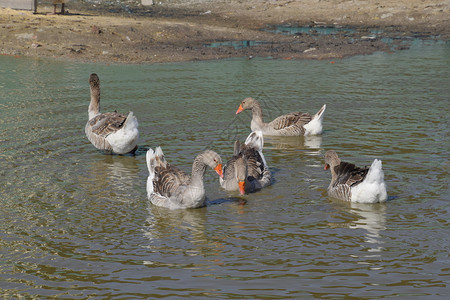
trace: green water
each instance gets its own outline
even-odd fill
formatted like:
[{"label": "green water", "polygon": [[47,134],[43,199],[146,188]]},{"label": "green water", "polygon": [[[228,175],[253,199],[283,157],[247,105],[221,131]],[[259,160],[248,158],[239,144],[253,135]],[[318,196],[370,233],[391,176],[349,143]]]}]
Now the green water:
[{"label": "green water", "polygon": [[[443,42],[416,42],[411,49],[390,54],[382,53],[332,61],[310,61],[251,59],[145,65],[105,65],[8,57],[0,56],[0,216],[0,296],[7,298],[88,298],[135,299],[174,298],[251,299],[344,298],[418,298],[447,299],[449,295],[449,144],[450,46]],[[267,121],[281,113],[300,110],[315,113],[325,102],[324,134],[318,138],[266,139],[264,152],[275,181],[273,185],[259,192],[242,197],[220,190],[217,175],[209,169],[205,177],[208,206],[197,210],[172,211],[152,206],[146,198],[145,186],[148,173],[145,163],[145,149],[161,145],[168,161],[188,171],[194,156],[207,147],[216,150],[225,161],[232,155],[234,138],[244,140],[249,132],[250,114],[246,112],[236,116],[235,112],[241,100],[249,95],[261,100]],[[84,135],[89,99],[88,76],[93,72],[99,74],[102,86],[102,111],[134,112],[140,123],[140,147],[136,156],[106,156],[94,149]],[[323,169],[323,153],[330,149],[336,150],[342,158],[360,165],[369,165],[375,157],[382,159],[389,199],[386,204],[356,205],[329,199],[325,194],[331,175]]]}]

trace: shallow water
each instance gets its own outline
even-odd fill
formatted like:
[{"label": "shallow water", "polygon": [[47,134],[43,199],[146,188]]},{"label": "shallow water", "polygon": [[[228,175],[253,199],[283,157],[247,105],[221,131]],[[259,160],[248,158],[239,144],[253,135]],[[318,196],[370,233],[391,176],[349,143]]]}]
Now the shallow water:
[{"label": "shallow water", "polygon": [[[142,65],[106,65],[7,57],[0,57],[0,171],[1,177],[0,262],[0,287],[2,296],[77,298],[181,298],[185,297],[230,299],[255,298],[404,298],[419,297],[448,299],[449,278],[449,139],[450,48],[448,43],[416,42],[411,49],[390,54],[382,53],[332,61],[307,61],[258,59]],[[250,113],[234,114],[240,102],[247,95],[261,99],[267,121],[283,112],[299,110],[314,113],[326,102],[323,136],[307,138],[266,139],[264,152],[276,182],[260,192],[241,197],[221,190],[215,172],[208,170],[205,177],[208,206],[197,210],[171,211],[149,205],[145,189],[147,175],[145,150],[161,145],[168,161],[187,171],[195,155],[208,147],[217,151],[225,161],[232,155],[234,138],[244,140],[249,133]],[[93,72],[99,74],[102,86],[102,110],[134,111],[140,123],[140,147],[136,156],[108,156],[96,151],[83,135],[89,99],[88,76]],[[374,158],[382,158],[389,198],[386,204],[360,205],[329,199],[325,194],[331,175],[323,170],[323,153],[330,148],[336,150],[342,158],[360,165],[369,165]]]},{"label": "shallow water", "polygon": [[339,27],[333,26],[322,25],[308,26],[294,27],[296,26],[275,25],[266,29],[267,31],[277,33],[288,35],[297,35],[301,34],[318,35],[351,34],[356,32],[356,30],[352,28]]}]

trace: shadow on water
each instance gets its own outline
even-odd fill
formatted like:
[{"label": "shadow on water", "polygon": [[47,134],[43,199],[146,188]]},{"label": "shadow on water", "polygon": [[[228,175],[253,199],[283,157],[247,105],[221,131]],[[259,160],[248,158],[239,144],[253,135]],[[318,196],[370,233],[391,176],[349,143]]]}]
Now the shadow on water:
[{"label": "shadow on water", "polygon": [[388,195],[387,202],[389,202],[400,198],[400,196],[396,195]]},{"label": "shadow on water", "polygon": [[133,152],[128,153],[124,154],[119,154],[113,153],[109,151],[102,150],[96,149],[96,151],[100,154],[107,156],[122,156],[129,157],[146,155],[146,152],[151,148],[150,146],[138,145],[137,149]]},{"label": "shadow on water", "polygon": [[134,156],[145,156],[147,152],[151,147],[146,145],[138,145],[138,149],[135,151]]},{"label": "shadow on water", "polygon": [[206,205],[207,206],[218,205],[231,203],[234,204],[242,205],[246,205],[247,201],[246,199],[238,197],[231,197],[227,198],[221,198],[213,200],[207,200]]}]

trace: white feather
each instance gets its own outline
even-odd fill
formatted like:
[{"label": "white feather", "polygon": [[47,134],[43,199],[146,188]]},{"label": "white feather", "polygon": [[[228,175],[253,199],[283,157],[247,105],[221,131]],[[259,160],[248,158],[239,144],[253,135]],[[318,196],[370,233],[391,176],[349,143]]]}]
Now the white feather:
[{"label": "white feather", "polygon": [[323,106],[316,115],[314,115],[313,119],[308,123],[303,126],[305,129],[305,136],[312,135],[317,135],[322,133],[323,129],[322,124],[324,113],[326,109],[326,104],[323,105]]},{"label": "white feather", "polygon": [[386,186],[384,180],[384,173],[382,169],[382,164],[381,160],[375,159],[372,164],[363,182],[362,182],[351,189],[351,202],[370,203],[385,202],[387,198]]},{"label": "white feather", "polygon": [[151,194],[152,194],[154,190],[153,185],[153,180],[155,175],[154,168],[151,163],[155,156],[155,153],[151,148],[147,151],[146,156],[146,160],[149,173],[149,175],[147,181],[147,194],[149,198]]},{"label": "white feather", "polygon": [[262,152],[264,143],[264,140],[262,131],[258,130],[250,133],[245,142],[245,145],[249,146],[257,150],[261,157],[265,166],[267,167],[267,164],[264,156]]},{"label": "white feather", "polygon": [[133,114],[131,111],[127,117],[127,118],[123,127],[118,131],[107,136],[106,139],[109,143],[115,153],[128,153],[132,151],[136,147],[137,141],[139,137],[138,124],[137,118]]},{"label": "white feather", "polygon": [[259,130],[251,132],[245,141],[245,144],[253,148],[254,148],[258,151],[262,151],[264,142],[262,131]]}]

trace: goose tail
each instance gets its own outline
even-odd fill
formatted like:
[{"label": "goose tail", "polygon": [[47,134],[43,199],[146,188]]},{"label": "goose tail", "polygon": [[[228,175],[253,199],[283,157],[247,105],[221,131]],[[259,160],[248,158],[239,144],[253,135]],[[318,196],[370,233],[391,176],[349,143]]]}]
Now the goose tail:
[{"label": "goose tail", "polygon": [[386,187],[384,180],[384,173],[382,167],[382,160],[375,159],[372,164],[363,182],[358,185],[352,189],[352,201],[357,202],[371,203],[384,202],[387,200],[387,196]]},{"label": "goose tail", "polygon": [[245,141],[245,145],[254,148],[258,151],[262,151],[264,142],[262,131],[258,130],[259,131],[255,131],[251,132]]},{"label": "goose tail", "polygon": [[318,112],[313,116],[313,120],[316,119],[323,119],[323,115],[326,109],[326,104],[324,104]]},{"label": "goose tail", "polygon": [[139,134],[137,118],[130,112],[124,122],[121,129],[107,136],[106,138],[112,148],[113,152],[120,154],[133,153],[137,148],[137,143],[139,138]]},{"label": "goose tail", "polygon": [[123,128],[128,132],[136,130],[138,130],[138,123],[137,119],[132,111],[130,111],[124,123]]},{"label": "goose tail", "polygon": [[310,122],[304,125],[305,131],[305,136],[310,135],[317,135],[322,133],[322,124],[324,113],[326,109],[326,104],[324,104],[319,111],[315,114]]},{"label": "goose tail", "polygon": [[151,149],[151,148],[147,151],[146,156],[146,160],[149,173],[148,179],[147,182],[147,192],[149,198],[152,193],[153,193],[153,180],[154,180],[156,176],[156,172],[155,170],[157,166],[166,166],[166,162],[161,147],[158,146],[155,150]]},{"label": "goose tail", "polygon": [[268,167],[264,156],[262,150],[263,150],[264,140],[263,136],[262,131],[258,130],[250,133],[245,142],[245,146],[251,147],[258,151],[259,155],[260,155],[264,165],[264,166]]}]

